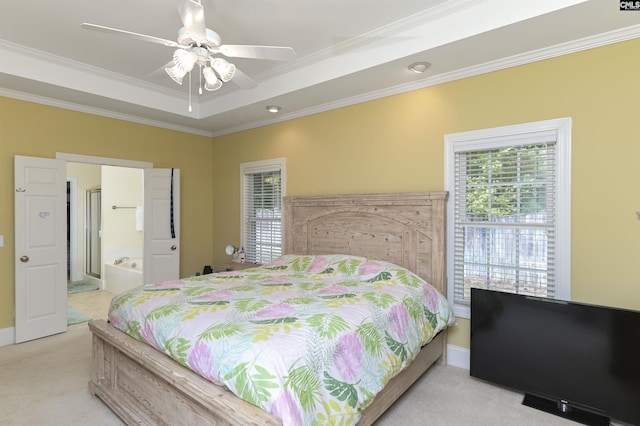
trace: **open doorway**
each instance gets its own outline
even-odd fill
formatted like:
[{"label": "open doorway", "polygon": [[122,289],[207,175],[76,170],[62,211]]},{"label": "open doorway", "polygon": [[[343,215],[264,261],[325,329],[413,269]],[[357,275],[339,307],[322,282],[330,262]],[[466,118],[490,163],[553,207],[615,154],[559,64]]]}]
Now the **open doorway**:
[{"label": "open doorway", "polygon": [[[180,262],[180,169],[155,169],[152,163],[61,153],[56,153],[56,159],[36,157],[14,156],[14,180],[17,188],[31,187],[31,191],[16,191],[14,212],[15,240],[28,242],[32,245],[22,247],[16,242],[16,254],[25,260],[15,267],[16,314],[15,319],[15,343],[36,339],[65,331],[67,312],[64,303],[68,301],[66,263],[67,252],[73,253],[73,246],[68,248],[66,242],[67,204],[66,181],[66,163],[75,162],[99,165],[111,165],[141,169],[144,179],[144,220],[148,225],[143,237],[144,255],[144,281],[155,282],[178,279]],[[41,252],[42,248],[41,239],[47,237],[47,257],[35,257],[29,262],[34,247]],[[41,204],[31,202],[32,198],[49,203],[42,209]],[[46,176],[48,185],[41,185],[41,176]],[[34,186],[30,179],[35,176],[39,179]],[[38,173],[30,173],[35,168]],[[42,223],[44,217],[50,219]],[[41,259],[47,259],[47,265]]]},{"label": "open doorway", "polygon": [[[111,268],[120,258],[143,259],[143,232],[136,220],[136,209],[142,208],[144,196],[143,169],[94,164],[67,162],[67,235],[68,241],[67,260],[67,300],[70,310],[68,325],[74,324],[76,320],[91,318],[104,318],[111,298],[127,286],[134,287],[142,284],[142,270],[134,271],[126,277],[116,276]],[[135,265],[140,268],[142,264],[141,260]],[[124,205],[133,209],[122,208]]]},{"label": "open doorway", "polygon": [[[144,241],[143,233],[144,173],[142,169],[136,168],[68,162],[67,166],[68,182],[68,216],[67,220],[68,232],[68,281],[98,280],[100,288],[108,289],[106,265],[119,264],[121,259],[130,258],[142,258]],[[139,260],[138,265],[143,265]]]}]

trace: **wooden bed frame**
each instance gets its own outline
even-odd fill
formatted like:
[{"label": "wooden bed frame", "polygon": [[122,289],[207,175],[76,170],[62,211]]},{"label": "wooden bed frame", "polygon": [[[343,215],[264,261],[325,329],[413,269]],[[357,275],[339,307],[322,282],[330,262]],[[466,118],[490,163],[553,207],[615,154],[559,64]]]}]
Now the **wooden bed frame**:
[{"label": "wooden bed frame", "polygon": [[[447,193],[443,192],[295,197],[285,197],[285,253],[318,254],[342,253],[391,261],[416,273],[446,295],[445,264],[445,210]],[[100,398],[128,424],[163,425],[279,425],[281,421],[260,408],[248,403],[175,362],[167,356],[119,331],[102,319],[88,323],[93,336],[93,370],[88,390]],[[363,412],[359,425],[370,425],[436,361],[445,362],[446,350],[446,330],[424,346],[410,366],[392,379]]]}]

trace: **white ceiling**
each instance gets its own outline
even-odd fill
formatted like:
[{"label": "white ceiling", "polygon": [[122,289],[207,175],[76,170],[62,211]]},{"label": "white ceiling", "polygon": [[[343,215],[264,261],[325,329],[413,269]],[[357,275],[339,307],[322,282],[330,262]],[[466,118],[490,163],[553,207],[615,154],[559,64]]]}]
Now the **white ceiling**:
[{"label": "white ceiling", "polygon": [[[80,28],[83,21],[175,41],[181,24],[176,0],[38,0],[32,1],[6,0],[0,7],[0,95],[210,136],[226,134],[423,87],[640,36],[640,11],[621,11],[616,0],[202,0],[207,26],[221,35],[223,44],[241,44],[291,46],[298,57],[286,63],[254,59],[228,59],[259,84],[253,89],[242,89],[229,81],[221,90],[197,95],[198,77],[194,74],[192,88],[192,112],[188,112],[189,98],[188,78],[181,87],[164,74],[154,72],[171,59],[173,49],[160,45]],[[410,73],[406,66],[415,61],[429,61],[433,66],[423,74]],[[265,110],[266,105],[279,105],[283,110],[275,116]]]}]

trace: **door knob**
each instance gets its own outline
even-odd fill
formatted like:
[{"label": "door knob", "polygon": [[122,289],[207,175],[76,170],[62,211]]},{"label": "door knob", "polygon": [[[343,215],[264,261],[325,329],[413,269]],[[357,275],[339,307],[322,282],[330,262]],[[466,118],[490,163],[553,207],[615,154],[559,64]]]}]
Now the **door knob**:
[{"label": "door knob", "polygon": [[170,249],[173,251],[175,251],[177,249],[176,245],[172,245]]},{"label": "door knob", "polygon": [[20,261],[24,263],[28,262],[29,261],[29,257],[25,255],[24,255],[20,257]]}]

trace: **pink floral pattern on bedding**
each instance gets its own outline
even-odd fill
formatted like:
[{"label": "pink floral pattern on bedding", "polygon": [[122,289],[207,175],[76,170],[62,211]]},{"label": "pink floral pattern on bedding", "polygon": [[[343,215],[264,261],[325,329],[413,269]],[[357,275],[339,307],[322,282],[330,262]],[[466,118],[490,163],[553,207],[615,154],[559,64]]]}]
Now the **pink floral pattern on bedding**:
[{"label": "pink floral pattern on bedding", "polygon": [[223,386],[241,398],[281,418],[285,425],[356,424],[364,410],[389,380],[405,368],[415,357],[420,348],[454,321],[454,314],[445,298],[429,284],[409,271],[391,263],[344,255],[310,256],[286,255],[263,267],[208,275],[144,286],[118,295],[112,301],[109,318],[112,325],[139,340],[145,342],[214,383]]}]

